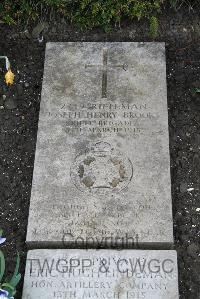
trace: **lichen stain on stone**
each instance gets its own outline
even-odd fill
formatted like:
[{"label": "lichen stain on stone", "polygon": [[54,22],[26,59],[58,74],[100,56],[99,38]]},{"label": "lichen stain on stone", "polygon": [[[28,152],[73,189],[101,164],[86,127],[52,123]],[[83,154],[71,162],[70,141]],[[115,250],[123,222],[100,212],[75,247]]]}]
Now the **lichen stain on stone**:
[{"label": "lichen stain on stone", "polygon": [[115,165],[121,164],[120,163],[121,161],[116,158],[111,158],[110,161]]},{"label": "lichen stain on stone", "polygon": [[64,74],[60,74],[62,75],[57,76],[56,81],[55,79],[52,83],[53,89],[56,94],[63,95],[73,95],[75,91],[74,86],[74,78],[68,77],[67,79]]},{"label": "lichen stain on stone", "polygon": [[98,224],[95,219],[94,221],[94,219],[95,218],[92,218],[88,220],[88,224],[87,227],[93,230],[95,230],[97,228]]},{"label": "lichen stain on stone", "polygon": [[124,179],[125,178],[126,170],[125,172],[125,168],[121,163],[120,166],[119,173],[121,178]]},{"label": "lichen stain on stone", "polygon": [[118,178],[114,178],[110,184],[113,188],[117,187],[120,182],[120,179]]},{"label": "lichen stain on stone", "polygon": [[119,294],[119,298],[122,298],[124,293],[125,293],[125,289],[121,287],[122,282],[127,280],[123,278],[121,278],[119,282],[119,284],[118,282],[114,288],[114,292],[118,293]]},{"label": "lichen stain on stone", "polygon": [[[78,154],[83,151],[83,148],[87,148],[88,146],[89,141],[86,139],[82,141],[79,141],[75,142],[74,141],[73,146],[75,150],[76,154]],[[72,134],[74,137],[74,132]]]},{"label": "lichen stain on stone", "polygon": [[83,165],[79,165],[78,173],[80,178],[83,178],[84,173],[84,169]]},{"label": "lichen stain on stone", "polygon": [[93,162],[95,161],[95,158],[90,156],[89,156],[84,160],[84,164],[88,166]]},{"label": "lichen stain on stone", "polygon": [[90,188],[94,185],[94,181],[90,178],[92,177],[87,176],[89,177],[85,177],[82,181],[82,182],[86,187]]},{"label": "lichen stain on stone", "polygon": [[95,140],[95,141],[102,138],[102,134],[99,132],[97,133],[93,133],[88,135],[88,138],[91,140]]}]

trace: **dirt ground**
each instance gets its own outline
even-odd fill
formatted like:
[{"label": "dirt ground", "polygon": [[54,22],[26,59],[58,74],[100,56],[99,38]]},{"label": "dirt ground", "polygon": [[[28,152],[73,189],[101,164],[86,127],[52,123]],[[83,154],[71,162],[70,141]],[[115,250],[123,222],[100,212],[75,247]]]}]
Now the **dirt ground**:
[{"label": "dirt ground", "polygon": [[[63,21],[50,25],[45,22],[24,27],[9,27],[0,23],[0,55],[6,55],[11,59],[13,71],[16,75],[14,84],[11,88],[7,88],[4,82],[4,64],[0,61],[0,227],[4,229],[4,234],[7,238],[7,242],[2,248],[7,258],[8,275],[13,270],[16,251],[20,253],[22,260],[20,272],[24,272],[25,261],[27,249],[25,243],[34,159],[40,102],[40,97],[42,82],[45,47],[46,41],[151,41],[148,24],[144,22],[140,23],[124,22],[120,28],[113,28],[112,32],[106,33],[99,29],[83,32],[67,24]],[[200,88],[200,14],[183,10],[177,13],[168,10],[160,19],[159,37],[155,40],[166,42],[167,75],[168,93],[169,121],[172,188],[175,247],[178,253],[180,299],[200,299],[200,198],[199,194],[200,186],[200,93],[195,93],[195,88]],[[16,298],[21,298],[22,283],[21,281]]]}]

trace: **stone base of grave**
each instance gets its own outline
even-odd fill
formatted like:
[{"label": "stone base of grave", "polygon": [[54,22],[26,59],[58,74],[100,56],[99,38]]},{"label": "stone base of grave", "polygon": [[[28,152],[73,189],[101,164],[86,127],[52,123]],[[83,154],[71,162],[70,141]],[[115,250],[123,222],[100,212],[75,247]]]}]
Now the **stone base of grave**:
[{"label": "stone base of grave", "polygon": [[94,298],[105,299],[179,299],[178,284],[177,259],[176,251],[172,250],[83,250],[71,249],[41,250],[33,250],[28,252],[26,270],[24,284],[23,299],[52,299],[57,298],[74,299],[74,298],[81,299]]}]

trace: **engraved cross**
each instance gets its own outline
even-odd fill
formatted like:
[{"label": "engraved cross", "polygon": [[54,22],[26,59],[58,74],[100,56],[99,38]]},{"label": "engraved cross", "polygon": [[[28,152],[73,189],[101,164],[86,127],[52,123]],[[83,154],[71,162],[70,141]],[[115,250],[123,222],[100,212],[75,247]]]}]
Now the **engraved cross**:
[{"label": "engraved cross", "polygon": [[102,98],[107,98],[107,86],[108,72],[108,68],[115,68],[113,67],[121,68],[125,71],[126,71],[128,66],[127,64],[119,65],[109,65],[108,62],[108,49],[103,49],[103,64],[87,64],[86,63],[85,68],[94,67],[101,67],[102,69]]}]

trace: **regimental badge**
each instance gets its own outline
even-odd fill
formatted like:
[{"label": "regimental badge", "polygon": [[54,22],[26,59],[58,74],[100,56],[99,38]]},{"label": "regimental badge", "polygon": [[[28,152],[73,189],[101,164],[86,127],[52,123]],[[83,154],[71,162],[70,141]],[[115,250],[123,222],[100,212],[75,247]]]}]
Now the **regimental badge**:
[{"label": "regimental badge", "polygon": [[98,142],[93,145],[88,149],[78,155],[75,159],[71,167],[71,178],[74,184],[80,191],[92,193],[103,194],[119,192],[126,188],[132,179],[133,175],[133,167],[132,163],[128,157],[124,154],[114,149],[109,143],[105,142]]}]

